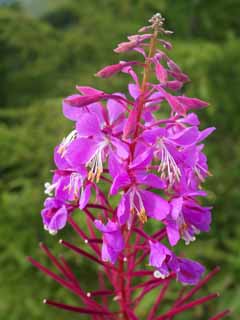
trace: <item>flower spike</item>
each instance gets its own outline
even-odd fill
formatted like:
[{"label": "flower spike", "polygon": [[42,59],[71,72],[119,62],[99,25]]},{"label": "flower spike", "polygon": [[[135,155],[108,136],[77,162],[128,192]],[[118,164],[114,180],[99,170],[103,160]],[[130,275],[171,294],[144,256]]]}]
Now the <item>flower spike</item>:
[{"label": "flower spike", "polygon": [[[29,260],[34,266],[80,298],[83,306],[73,306],[51,300],[44,300],[44,303],[57,308],[90,316],[93,320],[106,319],[138,320],[138,309],[148,293],[158,287],[159,291],[150,307],[141,317],[148,320],[167,320],[219,297],[216,293],[193,300],[193,296],[218,272],[219,268],[215,269],[202,279],[206,268],[200,263],[189,258],[186,249],[183,255],[177,256],[175,246],[182,242],[189,246],[203,232],[209,232],[211,225],[211,207],[204,207],[200,199],[208,195],[203,188],[204,181],[210,176],[203,142],[216,128],[200,129],[200,121],[195,111],[207,107],[208,103],[199,99],[180,94],[189,78],[184,72],[168,55],[168,50],[172,49],[171,43],[161,38],[173,33],[165,28],[165,20],[160,13],[156,13],[149,21],[149,25],[140,28],[139,33],[127,37],[126,41],[119,44],[114,51],[120,53],[135,51],[140,54],[141,60],[123,61],[107,66],[96,73],[97,77],[108,78],[121,72],[131,77],[125,93],[117,92],[109,93],[87,86],[77,86],[78,93],[63,99],[63,115],[74,123],[74,128],[54,150],[54,160],[56,168],[53,172],[52,181],[45,183],[45,191],[47,195],[41,215],[44,227],[50,234],[56,234],[69,224],[78,239],[77,243],[60,240],[59,243],[80,259],[85,259],[96,266],[98,281],[95,288],[87,287],[83,290],[73,270],[62,256],[58,259],[53,255],[46,245],[40,244],[42,250],[50,260],[58,273],[52,271],[30,257]],[[186,287],[175,294],[175,300],[170,303],[165,298],[166,292],[172,290],[172,281],[178,281]],[[222,319],[230,313],[226,310],[212,317],[212,320]],[[157,229],[153,234],[149,234],[149,224],[155,225]],[[81,215],[85,222],[78,225],[77,221]]]}]

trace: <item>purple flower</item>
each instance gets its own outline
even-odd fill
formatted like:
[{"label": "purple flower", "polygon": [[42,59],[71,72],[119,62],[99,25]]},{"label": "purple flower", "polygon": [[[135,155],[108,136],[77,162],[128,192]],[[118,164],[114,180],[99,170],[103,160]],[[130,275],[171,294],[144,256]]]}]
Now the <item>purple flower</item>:
[{"label": "purple flower", "polygon": [[96,228],[103,233],[102,257],[103,262],[104,261],[108,261],[114,264],[116,262],[119,255],[122,251],[124,248],[124,241],[123,237],[121,233],[120,227],[118,223],[112,222],[110,219],[105,226],[100,220],[95,220],[94,224],[95,224]]},{"label": "purple flower", "polygon": [[142,185],[155,188],[162,189],[165,187],[165,183],[160,178],[154,174],[146,172],[144,169],[148,165],[152,158],[152,150],[149,149],[136,157],[134,161],[129,165],[128,170],[121,169],[114,179],[110,192],[112,195],[117,193],[121,189],[127,190],[124,195],[123,195],[118,207],[117,213],[120,224],[125,224],[127,221],[129,226],[131,225],[131,220],[135,213],[137,215],[143,224],[147,221],[147,216],[161,221],[163,219],[168,215],[170,209],[167,201],[158,195],[142,188]]},{"label": "purple flower", "polygon": [[60,201],[54,198],[47,198],[44,203],[44,208],[41,212],[41,214],[45,230],[49,231],[49,233],[54,235],[55,234],[61,229],[65,227],[67,221],[68,213],[67,209],[63,202]]},{"label": "purple flower", "polygon": [[194,198],[186,197],[179,197],[171,200],[171,211],[170,215],[166,219],[167,233],[169,241],[172,246],[175,245],[179,241],[180,237],[188,244],[196,239],[195,235],[200,233],[201,231],[208,232],[210,228],[211,216],[210,207],[204,207],[200,206]]},{"label": "purple flower", "polygon": [[176,257],[174,257],[170,264],[171,264],[172,271],[176,272],[177,280],[183,284],[188,285],[196,285],[200,280],[202,276],[205,271],[205,268],[199,263],[195,261],[188,259]]},{"label": "purple flower", "polygon": [[164,245],[158,242],[155,242],[149,241],[150,249],[149,261],[149,265],[154,267],[158,270],[154,273],[155,277],[162,278],[164,279],[170,275],[171,270],[169,266],[169,263],[172,258],[172,252]]},{"label": "purple flower", "polygon": [[159,242],[155,242],[149,241],[150,249],[149,262],[150,266],[156,267],[156,271],[154,272],[154,276],[158,278],[165,278],[169,276],[171,272],[176,273],[177,280],[183,284],[194,285],[199,282],[200,279],[205,271],[205,268],[199,263],[188,259],[176,257],[168,248]]},{"label": "purple flower", "polygon": [[128,145],[122,141],[119,137],[121,134],[123,123],[121,122],[124,110],[122,104],[111,99],[107,103],[108,113],[105,113],[105,120],[101,119],[93,112],[86,112],[76,124],[77,134],[77,138],[70,143],[66,152],[66,160],[74,167],[84,164],[90,167],[88,178],[91,182],[95,179],[98,183],[101,173],[103,172],[103,163],[108,155],[109,149],[113,152],[115,152],[120,159],[126,159],[128,156]]}]

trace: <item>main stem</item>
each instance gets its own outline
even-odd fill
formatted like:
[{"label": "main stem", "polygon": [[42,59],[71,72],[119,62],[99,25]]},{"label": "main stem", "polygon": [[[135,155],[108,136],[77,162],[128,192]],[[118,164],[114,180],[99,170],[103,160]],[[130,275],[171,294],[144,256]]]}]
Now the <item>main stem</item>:
[{"label": "main stem", "polygon": [[141,119],[141,115],[144,107],[145,96],[147,88],[147,86],[151,72],[151,59],[155,54],[156,50],[156,46],[157,42],[158,32],[157,27],[154,31],[150,42],[149,53],[145,64],[143,77],[141,87],[141,93],[139,102],[138,106],[137,115],[137,124],[135,133],[134,137],[135,139],[138,135],[139,128],[138,123],[139,123]]},{"label": "main stem", "polygon": [[[136,143],[136,139],[139,134],[139,125],[138,125],[141,120],[141,117],[145,102],[145,97],[148,87],[147,87],[150,76],[151,70],[151,58],[155,55],[158,33],[157,27],[154,31],[150,41],[149,51],[147,59],[146,58],[141,88],[141,92],[139,102],[137,106],[137,124],[136,129],[134,133],[134,139],[133,137],[134,142],[131,146],[131,155],[133,159]],[[125,282],[124,278],[120,275],[124,272],[124,261],[121,259],[119,262],[119,275],[120,283],[121,297],[121,301],[120,305],[122,313],[123,319],[127,320],[131,320],[130,319],[127,312],[126,313],[126,300],[125,300],[128,295],[126,291]],[[130,284],[131,280],[127,278],[128,284]],[[127,303],[128,306],[130,304],[128,303]],[[130,277],[129,274],[128,277]]]}]

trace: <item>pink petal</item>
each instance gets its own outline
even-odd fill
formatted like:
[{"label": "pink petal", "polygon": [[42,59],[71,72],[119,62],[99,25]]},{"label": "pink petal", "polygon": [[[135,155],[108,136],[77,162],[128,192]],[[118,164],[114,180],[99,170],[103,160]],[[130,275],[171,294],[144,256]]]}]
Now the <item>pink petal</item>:
[{"label": "pink petal", "polygon": [[87,137],[92,136],[101,135],[101,130],[99,121],[96,115],[92,113],[85,113],[81,118],[81,120],[77,122],[76,127],[77,130],[80,137]]},{"label": "pink petal", "polygon": [[139,191],[139,194],[140,192],[144,207],[148,216],[157,220],[163,221],[162,220],[168,215],[170,210],[170,206],[168,202],[164,199],[158,195],[148,191],[144,190],[145,191]]}]

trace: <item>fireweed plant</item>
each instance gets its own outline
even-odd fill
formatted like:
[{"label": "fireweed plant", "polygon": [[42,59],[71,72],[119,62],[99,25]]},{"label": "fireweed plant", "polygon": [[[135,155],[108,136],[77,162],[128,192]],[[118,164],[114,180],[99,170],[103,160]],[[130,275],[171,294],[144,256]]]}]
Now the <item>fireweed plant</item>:
[{"label": "fireweed plant", "polygon": [[[180,90],[189,78],[167,54],[172,47],[170,43],[158,37],[173,33],[163,28],[164,19],[160,14],[156,14],[149,20],[150,25],[140,29],[138,34],[129,36],[127,42],[120,43],[114,51],[120,53],[135,51],[143,57],[141,61],[124,61],[105,67],[96,74],[98,77],[107,78],[121,72],[127,74],[131,79],[128,85],[128,95],[121,93],[107,93],[87,86],[76,86],[79,93],[67,97],[63,102],[63,112],[66,117],[74,122],[74,130],[70,132],[54,150],[55,169],[52,182],[45,184],[46,199],[41,214],[45,230],[54,235],[68,223],[83,241],[80,247],[63,240],[59,241],[61,245],[98,265],[98,284],[94,291],[84,291],[66,260],[61,256],[58,260],[43,243],[39,244],[41,248],[50,259],[61,275],[50,270],[31,258],[31,263],[81,299],[81,306],[73,306],[45,299],[44,303],[63,309],[90,316],[93,320],[106,319],[123,319],[138,320],[137,309],[147,293],[154,289],[159,289],[149,312],[143,319],[152,320],[172,319],[177,315],[217,297],[217,293],[193,300],[194,294],[218,272],[218,267],[202,279],[205,269],[200,263],[175,254],[173,249],[181,240],[187,245],[194,241],[200,232],[209,232],[211,220],[211,207],[203,207],[198,199],[207,195],[202,188],[202,183],[209,174],[203,141],[216,128],[199,129],[200,121],[194,110],[206,107],[207,103],[198,99],[179,94]],[[162,311],[163,300],[167,290],[173,280],[193,287],[187,290],[185,285],[168,311]],[[84,215],[86,219],[85,227],[77,224],[75,215]],[[157,229],[154,234],[149,234],[146,227],[151,219]],[[230,312],[226,310],[212,317],[212,320],[221,319]],[[157,119],[160,113],[168,115],[161,119]],[[138,74],[134,69],[142,69]]]}]

